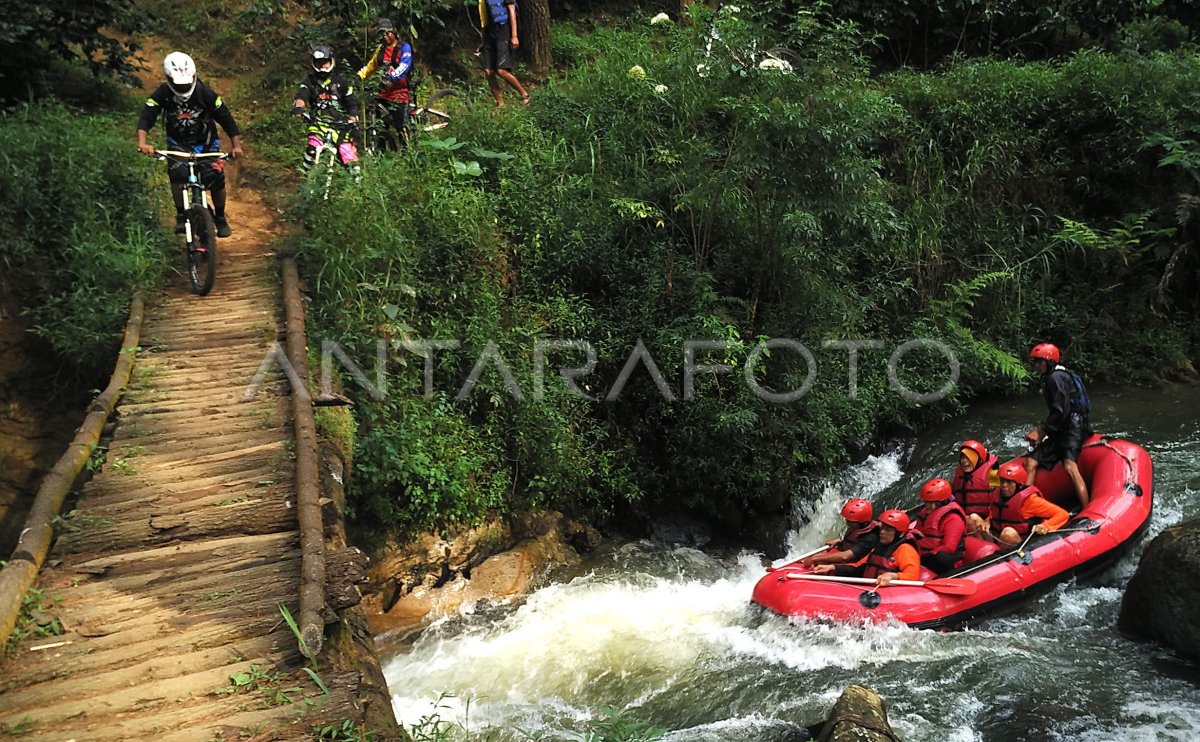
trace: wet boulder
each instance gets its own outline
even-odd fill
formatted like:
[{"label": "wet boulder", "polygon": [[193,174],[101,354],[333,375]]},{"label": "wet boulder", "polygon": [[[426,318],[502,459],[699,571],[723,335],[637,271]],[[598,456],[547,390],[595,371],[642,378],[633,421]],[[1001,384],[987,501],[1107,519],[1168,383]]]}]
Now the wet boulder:
[{"label": "wet boulder", "polygon": [[1200,581],[1195,578],[1200,572],[1200,520],[1195,520],[1164,530],[1147,547],[1123,598],[1118,623],[1119,629],[1133,636],[1159,641],[1191,659],[1200,659],[1200,615],[1195,611],[1200,602]]},{"label": "wet boulder", "polygon": [[898,739],[888,723],[884,702],[876,692],[869,688],[857,684],[847,687],[833,707],[824,723],[807,730],[807,735],[822,742],[894,742]]}]

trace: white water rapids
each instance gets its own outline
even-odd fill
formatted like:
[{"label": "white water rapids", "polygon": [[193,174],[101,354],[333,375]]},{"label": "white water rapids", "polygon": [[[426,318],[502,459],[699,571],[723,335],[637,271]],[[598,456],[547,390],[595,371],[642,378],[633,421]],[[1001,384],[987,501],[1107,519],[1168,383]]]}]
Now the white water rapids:
[{"label": "white water rapids", "polygon": [[[803,724],[819,723],[846,685],[857,682],[873,688],[885,699],[893,728],[907,742],[964,742],[978,740],[1200,740],[1200,669],[1159,647],[1130,641],[1114,629],[1124,586],[1135,568],[1140,544],[1112,570],[1087,584],[1066,584],[1014,614],[960,632],[915,631],[900,625],[862,627],[792,621],[760,611],[747,603],[754,583],[764,573],[760,554],[722,560],[691,549],[641,542],[624,545],[596,560],[587,574],[542,588],[517,605],[481,606],[441,620],[384,665],[398,718],[407,726],[429,729],[435,721],[463,740],[583,740],[606,709],[620,710],[624,718],[668,730],[664,740],[696,742],[786,740]],[[1022,431],[1039,410],[1035,400],[980,408],[918,438],[913,451],[873,457],[827,482],[809,520],[788,542],[793,555],[811,549],[839,528],[838,508],[848,497],[863,496],[880,506],[911,502],[921,481],[944,472],[958,441],[986,422],[997,433],[990,443],[1009,455],[1018,454]],[[1193,418],[1200,393],[1184,390],[1181,398],[1160,399],[1147,392],[1115,394],[1093,419],[1147,447],[1156,464],[1156,500],[1151,535],[1200,511],[1200,422]]]}]

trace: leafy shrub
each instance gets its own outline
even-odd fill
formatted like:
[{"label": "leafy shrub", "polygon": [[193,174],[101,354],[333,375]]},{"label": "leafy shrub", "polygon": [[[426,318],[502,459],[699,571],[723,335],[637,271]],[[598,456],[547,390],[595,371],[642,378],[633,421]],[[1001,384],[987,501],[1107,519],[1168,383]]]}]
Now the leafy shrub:
[{"label": "leafy shrub", "polygon": [[[1158,165],[1146,142],[1182,142],[1197,70],[1186,54],[1123,57],[1088,52],[1057,65],[967,61],[937,73],[904,72],[872,80],[855,29],[809,12],[771,28],[756,24],[754,11],[693,9],[692,26],[650,25],[644,16],[586,34],[568,28],[555,43],[582,67],[542,87],[529,108],[475,108],[456,117],[452,135],[368,166],[363,188],[304,208],[306,273],[313,279],[315,325],[367,359],[381,337],[405,382],[357,413],[371,450],[358,449],[367,508],[383,523],[428,524],[536,503],[620,517],[686,508],[721,523],[730,537],[743,537],[756,517],[780,518],[798,475],[839,465],[879,431],[914,429],[958,410],[971,395],[1016,391],[1031,381],[1021,358],[1033,340],[1055,340],[1089,376],[1179,363],[1189,344],[1182,281],[1136,331],[1116,318],[1146,314],[1180,234],[1168,207],[1196,183]],[[579,384],[596,402],[568,393],[551,372],[544,397],[533,399],[532,344],[559,338],[587,340],[596,351],[596,366]],[[423,357],[406,350],[415,337],[460,340],[429,363],[442,387],[422,398]],[[700,373],[684,399],[684,357],[694,339],[721,343],[701,348],[697,362],[726,365],[729,373]],[[471,395],[459,390],[489,346],[493,354]],[[622,378],[636,347],[653,359],[663,376],[655,379],[639,362]],[[860,355],[853,389],[846,340],[873,341]],[[889,355],[915,338],[937,341],[913,348],[889,369]],[[945,387],[952,363],[959,375],[944,399],[920,396]],[[501,358],[523,396],[518,400],[497,367]],[[763,392],[807,391],[782,404]],[[792,339],[812,354],[772,344],[770,338]],[[1174,167],[1192,163],[1178,144]]]},{"label": "leafy shrub", "polygon": [[[0,145],[7,155],[0,164],[0,228],[7,237],[0,245],[6,289],[14,293],[35,324],[34,332],[46,339],[59,354],[87,369],[108,369],[128,313],[130,296],[135,288],[157,286],[167,266],[166,234],[159,226],[150,180],[151,163],[138,155],[130,142],[131,121],[127,116],[99,115],[90,119],[87,126],[63,126],[79,114],[58,103],[28,105],[0,115]],[[154,185],[162,198],[167,190]]]},{"label": "leafy shrub", "polygon": [[[38,3],[5,3],[4,8],[5,23],[0,28],[0,47],[5,51],[0,57],[0,101],[22,100],[49,92],[58,93],[61,81],[60,76],[42,74],[47,66],[57,70],[57,66],[40,63],[47,58],[84,64],[97,77],[115,76],[124,81],[131,81],[136,64],[133,56],[138,48],[135,42],[120,39],[112,30],[130,34],[143,28],[145,18],[131,0],[48,0]],[[31,60],[38,60],[40,64],[31,64]]]}]

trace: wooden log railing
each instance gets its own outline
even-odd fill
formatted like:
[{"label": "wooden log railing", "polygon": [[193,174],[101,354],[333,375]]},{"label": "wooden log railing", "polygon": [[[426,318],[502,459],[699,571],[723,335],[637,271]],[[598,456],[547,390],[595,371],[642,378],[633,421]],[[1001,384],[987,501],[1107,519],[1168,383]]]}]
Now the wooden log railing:
[{"label": "wooden log railing", "polygon": [[65,452],[41,482],[25,524],[12,555],[0,573],[0,650],[5,646],[16,624],[25,594],[34,583],[53,542],[53,522],[79,475],[88,462],[98,442],[102,431],[130,377],[137,351],[144,312],[144,303],[141,293],[136,293],[133,298],[121,348],[109,383],[90,405],[88,413]]},{"label": "wooden log railing", "polygon": [[301,651],[312,660],[320,653],[324,639],[325,573],[324,532],[320,503],[317,437],[311,395],[308,389],[307,351],[304,327],[304,311],[297,265],[292,257],[284,257],[281,261],[286,337],[286,353],[292,372],[288,376],[292,389],[291,406],[293,419],[296,463],[295,486],[301,549],[301,575],[298,623],[300,629]]}]

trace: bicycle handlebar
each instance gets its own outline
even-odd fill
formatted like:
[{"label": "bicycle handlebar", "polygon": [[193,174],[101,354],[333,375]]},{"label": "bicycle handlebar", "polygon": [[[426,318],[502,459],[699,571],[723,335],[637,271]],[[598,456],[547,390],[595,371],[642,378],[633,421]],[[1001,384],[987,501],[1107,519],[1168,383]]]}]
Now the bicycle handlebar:
[{"label": "bicycle handlebar", "polygon": [[180,159],[227,159],[231,157],[231,153],[221,152],[203,152],[199,153],[179,151],[161,150],[155,149],[153,156],[159,159],[166,159],[169,157],[174,157]]}]

